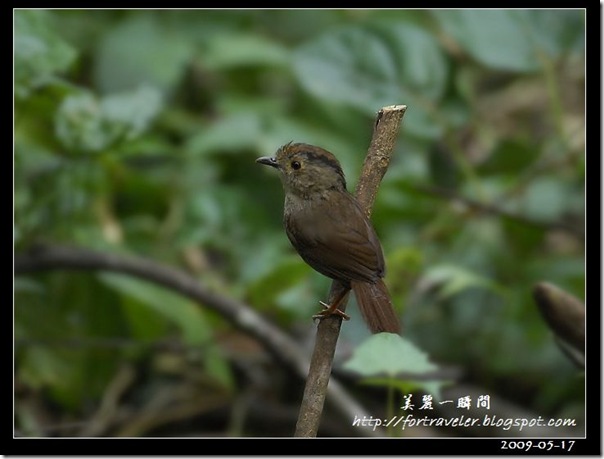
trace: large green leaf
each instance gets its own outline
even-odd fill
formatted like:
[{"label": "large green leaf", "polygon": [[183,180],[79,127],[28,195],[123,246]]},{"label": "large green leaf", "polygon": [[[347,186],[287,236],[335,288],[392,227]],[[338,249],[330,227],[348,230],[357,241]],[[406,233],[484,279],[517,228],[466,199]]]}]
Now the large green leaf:
[{"label": "large green leaf", "polygon": [[[521,201],[520,205],[525,214],[535,219],[545,221],[555,221],[561,217],[565,212],[571,210],[574,204],[579,204],[579,202],[573,199],[575,194],[583,193],[583,189],[573,189],[573,187],[557,178],[551,177],[542,177],[532,181],[527,188],[526,192]],[[574,210],[580,215],[583,209],[578,206]]]},{"label": "large green leaf", "polygon": [[444,31],[451,35],[472,57],[482,64],[495,69],[515,71],[536,71],[540,65],[538,53],[544,51],[550,54],[556,55],[571,47],[577,48],[582,46],[583,26],[582,13],[578,11],[550,10],[482,10],[460,9],[458,10],[436,10],[434,13]]},{"label": "large green leaf", "polygon": [[151,14],[131,15],[124,21],[111,30],[100,40],[94,68],[94,79],[97,86],[104,92],[113,92],[131,90],[142,85],[150,85],[165,91],[171,90],[180,79],[185,69],[185,65],[191,56],[193,51],[192,46],[179,35],[176,30],[166,28]]},{"label": "large green leaf", "polygon": [[76,58],[76,50],[62,40],[50,25],[50,13],[40,10],[15,10],[14,15],[14,74],[15,94],[19,97],[26,97],[32,90],[52,82],[57,73],[65,71]]},{"label": "large green leaf", "polygon": [[277,42],[271,41],[257,34],[226,33],[214,35],[208,42],[206,51],[205,49],[202,59],[204,65],[214,70],[218,70],[252,66],[282,66],[288,62],[289,55],[284,47]]},{"label": "large green leaf", "polygon": [[380,333],[371,336],[358,347],[351,358],[342,367],[368,377],[372,376],[385,375],[393,377],[402,372],[416,374],[422,374],[434,371],[438,368],[429,361],[427,354],[422,351],[409,341],[396,334],[388,333]]},{"label": "large green leaf", "polygon": [[199,307],[178,295],[158,286],[122,275],[109,273],[103,273],[98,275],[103,283],[121,293],[134,297],[148,308],[178,326],[182,333],[184,341],[190,344],[207,344],[210,339],[210,329]]},{"label": "large green leaf", "polygon": [[[146,308],[159,316],[176,325],[180,331],[184,342],[190,346],[201,346],[204,352],[204,358],[205,368],[208,373],[227,387],[232,387],[232,376],[228,363],[219,350],[213,343],[210,326],[199,306],[170,291],[152,284],[118,274],[108,273],[103,273],[98,276],[106,285],[125,295],[133,298],[140,304],[136,307]],[[140,321],[134,318],[139,331],[143,325]],[[157,327],[154,319],[149,325]]]},{"label": "large green leaf", "polygon": [[326,33],[300,47],[296,52],[293,60],[295,74],[304,88],[316,97],[357,107],[373,116],[383,105],[406,104],[411,107],[405,117],[405,125],[413,133],[429,137],[437,135],[441,131],[430,115],[444,92],[448,72],[443,53],[433,36],[412,24],[387,22],[365,27],[359,26],[342,27]]},{"label": "large green leaf", "polygon": [[199,133],[189,137],[186,147],[187,151],[194,155],[202,155],[218,151],[231,152],[235,152],[253,147],[259,144],[263,133],[261,119],[258,114],[252,113],[240,112],[232,115],[227,115],[204,129],[200,129]]},{"label": "large green leaf", "polygon": [[248,288],[247,295],[252,304],[271,306],[276,304],[285,310],[289,310],[297,316],[308,314],[309,310],[317,305],[320,298],[313,298],[308,284],[305,280],[311,270],[296,254],[284,259],[274,260],[267,273],[267,267],[258,266],[258,269],[264,268],[264,274],[253,282]]},{"label": "large green leaf", "polygon": [[582,9],[544,9],[542,10],[527,10],[522,12],[526,17],[526,24],[529,32],[536,45],[543,51],[553,57],[561,55],[568,51],[582,53],[584,52],[585,42],[585,18],[586,10]]},{"label": "large green leaf", "polygon": [[142,87],[128,93],[112,95],[99,99],[87,91],[66,97],[59,107],[55,121],[55,128],[57,136],[66,148],[74,151],[95,152],[102,151],[120,141],[126,141],[134,139],[146,130],[161,108],[161,97],[157,90],[150,87]]},{"label": "large green leaf", "polygon": [[83,398],[93,399],[102,393],[122,354],[120,349],[101,344],[124,336],[122,316],[114,294],[100,285],[93,274],[56,273],[38,277],[42,290],[20,290],[15,293],[15,338],[18,345],[16,359],[18,376],[21,381],[34,387],[50,391],[53,400],[64,406],[75,409],[81,408]]},{"label": "large green leaf", "polygon": [[485,162],[481,164],[478,170],[485,175],[504,174],[508,174],[514,178],[537,159],[541,153],[538,147],[527,143],[513,140],[505,139],[499,143],[493,152]]},{"label": "large green leaf", "polygon": [[487,66],[499,69],[521,71],[535,71],[538,67],[538,62],[536,54],[518,17],[518,12],[513,10],[467,10],[439,10],[434,13],[444,31],[448,33],[475,59]]},{"label": "large green leaf", "polygon": [[456,295],[467,289],[474,288],[485,288],[497,292],[501,292],[501,287],[495,282],[487,277],[460,266],[443,264],[433,266],[427,270],[424,276],[424,281],[428,283],[433,283],[439,286],[439,294],[442,299]]}]

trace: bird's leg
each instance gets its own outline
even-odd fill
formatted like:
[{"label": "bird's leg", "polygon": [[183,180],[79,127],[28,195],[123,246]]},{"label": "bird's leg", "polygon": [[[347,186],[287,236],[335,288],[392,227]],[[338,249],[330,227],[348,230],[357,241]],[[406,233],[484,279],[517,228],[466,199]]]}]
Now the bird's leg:
[{"label": "bird's leg", "polygon": [[338,309],[340,305],[349,293],[350,289],[346,288],[340,288],[340,290],[330,305],[320,301],[320,303],[325,309],[316,314],[311,317],[314,319],[323,319],[332,315],[336,315],[341,317],[345,320],[349,320],[351,318],[349,316],[339,309]]}]

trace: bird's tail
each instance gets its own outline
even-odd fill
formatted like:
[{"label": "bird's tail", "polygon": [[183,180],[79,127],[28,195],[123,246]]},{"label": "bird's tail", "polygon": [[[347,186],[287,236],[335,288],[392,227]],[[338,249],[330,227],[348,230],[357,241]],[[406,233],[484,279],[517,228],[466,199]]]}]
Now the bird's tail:
[{"label": "bird's tail", "polygon": [[384,332],[399,333],[401,328],[398,316],[393,307],[388,290],[382,279],[379,279],[376,283],[372,283],[356,281],[351,281],[351,286],[355,294],[360,311],[371,332],[374,333]]}]

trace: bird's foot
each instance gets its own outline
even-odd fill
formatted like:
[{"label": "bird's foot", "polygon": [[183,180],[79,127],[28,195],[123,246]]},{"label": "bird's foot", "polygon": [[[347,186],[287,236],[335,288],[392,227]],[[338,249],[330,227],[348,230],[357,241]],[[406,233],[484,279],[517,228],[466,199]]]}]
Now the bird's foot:
[{"label": "bird's foot", "polygon": [[343,320],[350,320],[350,316],[345,313],[336,307],[339,305],[339,302],[333,305],[329,305],[321,301],[320,303],[325,309],[316,314],[312,316],[313,319],[317,319],[321,320],[327,317],[334,315],[342,317]]}]

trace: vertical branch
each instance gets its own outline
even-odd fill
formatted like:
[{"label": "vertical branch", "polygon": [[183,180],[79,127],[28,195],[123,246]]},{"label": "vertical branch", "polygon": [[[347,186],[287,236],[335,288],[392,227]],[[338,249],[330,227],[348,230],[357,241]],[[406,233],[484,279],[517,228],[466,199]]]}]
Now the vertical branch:
[{"label": "vertical branch", "polygon": [[[332,315],[320,321],[318,326],[315,344],[295,432],[294,437],[316,437],[327,392],[331,370],[342,319]],[[403,105],[384,106],[378,113],[375,121],[372,139],[362,169],[355,193],[358,201],[365,212],[369,217],[381,181],[388,168],[394,149],[400,124],[407,107]],[[332,302],[343,287],[339,282],[333,280],[328,298],[328,305]],[[344,311],[347,303],[347,297],[340,305],[339,309]]]},{"label": "vertical branch", "polygon": [[407,107],[403,105],[384,106],[377,114],[371,142],[363,165],[358,183],[355,192],[356,198],[359,203],[369,217],[381,182],[389,166],[398,135],[399,127]]}]

